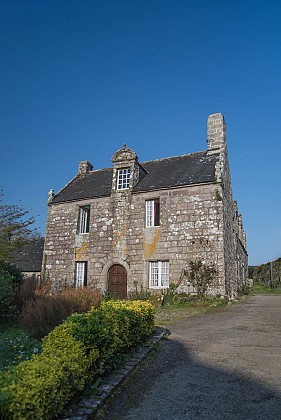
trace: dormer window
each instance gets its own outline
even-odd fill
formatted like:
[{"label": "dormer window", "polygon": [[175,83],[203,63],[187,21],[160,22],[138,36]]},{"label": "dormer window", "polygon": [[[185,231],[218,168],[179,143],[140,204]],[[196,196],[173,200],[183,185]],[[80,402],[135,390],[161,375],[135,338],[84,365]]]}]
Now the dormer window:
[{"label": "dormer window", "polygon": [[118,172],[117,189],[119,190],[128,189],[129,187],[130,175],[131,171],[130,168],[125,168],[123,169],[119,169]]}]

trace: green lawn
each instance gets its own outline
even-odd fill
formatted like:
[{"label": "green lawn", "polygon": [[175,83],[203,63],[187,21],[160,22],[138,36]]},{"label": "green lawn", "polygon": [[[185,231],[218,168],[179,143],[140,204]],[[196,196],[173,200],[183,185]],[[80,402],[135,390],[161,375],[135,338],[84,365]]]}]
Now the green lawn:
[{"label": "green lawn", "polygon": [[7,367],[11,365],[16,365],[25,360],[28,360],[34,354],[38,354],[41,348],[41,344],[39,340],[35,340],[30,337],[15,323],[0,322],[0,371]]}]

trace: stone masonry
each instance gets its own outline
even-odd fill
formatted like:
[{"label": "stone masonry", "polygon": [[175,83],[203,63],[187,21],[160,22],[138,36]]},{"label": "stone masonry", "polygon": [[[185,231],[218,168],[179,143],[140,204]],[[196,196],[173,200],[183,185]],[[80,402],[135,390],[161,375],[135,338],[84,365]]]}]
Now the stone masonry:
[{"label": "stone masonry", "polygon": [[[77,275],[77,263],[86,263],[87,273],[83,274],[88,287],[97,288],[104,292],[108,290],[110,270],[112,266],[121,266],[126,274],[126,292],[129,297],[136,289],[148,290],[153,293],[163,291],[169,284],[177,282],[183,269],[187,266],[189,261],[200,260],[208,264],[213,263],[218,271],[209,293],[225,295],[232,299],[246,285],[247,271],[247,261],[246,240],[241,217],[238,213],[237,203],[233,200],[226,142],[226,129],[223,114],[214,114],[208,117],[208,151],[183,156],[140,163],[136,154],[125,145],[115,153],[112,159],[113,167],[102,170],[94,170],[88,161],[79,162],[79,174],[49,201],[43,268],[43,275],[51,281],[53,290],[61,290],[65,285],[74,286]],[[164,262],[169,266],[168,283],[162,287],[159,279],[156,288],[152,283],[152,262]],[[160,222],[157,226],[146,226],[146,201],[159,202]],[[89,227],[87,232],[79,233],[79,215],[82,207],[89,209]],[[119,173],[125,168],[130,179],[126,188],[118,189]],[[191,293],[195,292],[190,284],[184,283],[181,290]],[[204,168],[211,174],[204,177]],[[161,275],[159,265],[156,277]]]}]

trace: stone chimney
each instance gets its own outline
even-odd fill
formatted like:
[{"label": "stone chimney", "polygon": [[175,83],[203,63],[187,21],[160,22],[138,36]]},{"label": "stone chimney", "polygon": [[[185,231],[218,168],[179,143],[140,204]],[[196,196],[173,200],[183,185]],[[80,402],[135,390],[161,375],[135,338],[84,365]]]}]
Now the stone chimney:
[{"label": "stone chimney", "polygon": [[219,113],[214,113],[216,114],[211,114],[208,118],[208,150],[216,151],[220,151],[220,150],[225,148],[226,144],[226,126],[223,114]]},{"label": "stone chimney", "polygon": [[78,174],[82,175],[88,173],[88,172],[93,170],[93,165],[89,162],[86,160],[84,161],[80,161],[79,163]]}]

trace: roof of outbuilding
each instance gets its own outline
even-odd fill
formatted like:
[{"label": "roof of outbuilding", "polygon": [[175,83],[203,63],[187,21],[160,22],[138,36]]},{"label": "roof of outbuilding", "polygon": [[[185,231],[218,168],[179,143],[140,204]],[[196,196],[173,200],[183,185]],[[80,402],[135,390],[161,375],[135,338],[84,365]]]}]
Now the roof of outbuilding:
[{"label": "roof of outbuilding", "polygon": [[[132,192],[143,192],[152,190],[156,190],[211,182],[215,181],[215,166],[218,159],[218,154],[208,154],[207,151],[156,160],[148,161],[139,164],[148,172],[138,183],[134,188]],[[113,168],[104,169],[91,171],[82,175],[78,175],[59,192],[54,198],[52,202],[53,204],[69,201],[75,201],[84,199],[108,196],[111,194]]]},{"label": "roof of outbuilding", "polygon": [[41,272],[42,266],[43,255],[44,243],[44,238],[39,238],[30,241],[24,246],[17,256],[15,263],[18,268],[23,272]]}]

